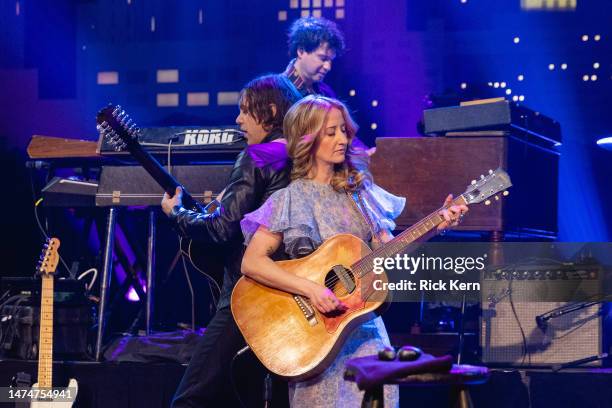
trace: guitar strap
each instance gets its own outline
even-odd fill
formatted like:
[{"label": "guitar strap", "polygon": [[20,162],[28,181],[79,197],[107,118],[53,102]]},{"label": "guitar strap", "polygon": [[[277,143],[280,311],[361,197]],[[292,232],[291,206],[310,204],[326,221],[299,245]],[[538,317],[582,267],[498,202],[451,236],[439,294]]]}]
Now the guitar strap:
[{"label": "guitar strap", "polygon": [[369,228],[372,235],[372,246],[376,247],[382,244],[383,241],[379,233],[377,233],[371,218],[367,210],[360,190],[354,193],[350,193],[345,190],[346,193],[349,199],[358,212],[362,215],[365,221]]}]

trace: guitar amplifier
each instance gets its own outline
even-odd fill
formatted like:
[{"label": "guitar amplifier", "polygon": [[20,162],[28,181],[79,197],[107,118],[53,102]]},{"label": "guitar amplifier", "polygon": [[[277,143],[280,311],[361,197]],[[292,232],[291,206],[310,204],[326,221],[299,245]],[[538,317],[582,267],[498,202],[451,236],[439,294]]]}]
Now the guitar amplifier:
[{"label": "guitar amplifier", "polygon": [[[0,310],[0,331],[2,335],[0,341],[0,354],[6,357],[31,360],[38,359],[38,348],[40,324],[40,307],[29,305],[5,305]],[[54,316],[53,352],[56,359],[88,359],[88,334],[91,329],[94,318],[94,308],[90,305],[55,305]]]},{"label": "guitar amplifier", "polygon": [[[595,302],[569,302],[546,301],[546,294],[566,292],[577,285],[568,279],[556,278],[538,280],[524,279],[520,280],[511,278],[507,279],[482,280],[481,303],[482,307],[480,341],[483,363],[495,365],[518,366],[549,366],[571,362],[603,353],[608,347],[604,333],[605,315],[609,312],[607,307]],[[598,292],[598,280],[582,282],[580,287],[585,293]],[[564,313],[557,313],[570,305],[574,310]],[[582,308],[573,306],[593,304]],[[598,365],[602,362],[595,362],[590,365]],[[542,299],[545,301],[530,301],[535,299]]]},{"label": "guitar amplifier", "polygon": [[[2,293],[7,293],[11,296],[0,305],[0,354],[6,357],[22,359],[38,359],[38,349],[40,318],[41,283],[39,278],[19,277],[2,277],[0,281],[0,288]],[[95,315],[95,309],[86,296],[85,281],[57,279],[54,292],[54,331],[53,340],[54,354],[55,358],[74,359],[86,359],[88,355],[88,338]]]}]

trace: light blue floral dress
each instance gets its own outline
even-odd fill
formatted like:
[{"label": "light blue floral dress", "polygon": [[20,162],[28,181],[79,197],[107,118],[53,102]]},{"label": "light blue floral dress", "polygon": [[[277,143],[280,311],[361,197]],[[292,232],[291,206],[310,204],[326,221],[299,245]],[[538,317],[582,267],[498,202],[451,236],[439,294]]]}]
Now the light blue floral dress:
[{"label": "light blue floral dress", "polygon": [[[324,184],[311,180],[299,179],[290,183],[287,187],[276,192],[257,210],[246,215],[241,224],[247,245],[259,226],[266,226],[270,231],[282,233],[285,252],[292,260],[309,254],[327,239],[338,233],[351,233],[367,242],[371,241],[371,231],[362,214],[358,213],[347,194],[335,191],[329,184]],[[354,382],[344,381],[343,376],[345,362],[351,358],[375,354],[380,349],[390,344],[382,318],[378,317],[356,328],[350,335],[333,363],[320,375],[307,381],[290,383],[289,393],[290,403],[293,408],[330,407],[347,408],[360,407],[363,395]],[[362,191],[363,202],[370,216],[377,234],[383,230],[393,230],[395,226],[394,219],[401,213],[405,204],[405,199],[391,194],[374,184],[369,183]],[[399,407],[399,392],[397,386],[385,386],[385,407]]]}]

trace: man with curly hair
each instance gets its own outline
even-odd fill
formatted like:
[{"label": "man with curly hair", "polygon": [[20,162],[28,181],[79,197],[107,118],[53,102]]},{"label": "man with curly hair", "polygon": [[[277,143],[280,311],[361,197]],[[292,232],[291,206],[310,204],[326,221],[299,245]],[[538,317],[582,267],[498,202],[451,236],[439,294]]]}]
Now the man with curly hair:
[{"label": "man with curly hair", "polygon": [[336,56],[341,55],[345,49],[344,37],[342,33],[334,22],[321,18],[308,17],[298,19],[291,25],[288,35],[288,42],[289,54],[292,58],[284,73],[304,96],[312,94],[335,97],[333,90],[326,84],[322,82],[326,75],[332,68],[332,63]]}]

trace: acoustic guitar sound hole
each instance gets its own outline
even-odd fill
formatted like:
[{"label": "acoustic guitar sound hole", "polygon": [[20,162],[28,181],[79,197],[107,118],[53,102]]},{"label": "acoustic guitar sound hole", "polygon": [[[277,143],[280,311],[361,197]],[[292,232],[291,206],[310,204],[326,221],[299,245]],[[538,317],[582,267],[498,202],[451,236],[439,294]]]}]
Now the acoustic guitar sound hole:
[{"label": "acoustic guitar sound hole", "polygon": [[355,278],[351,270],[348,269],[341,265],[336,265],[327,274],[325,278],[325,285],[338,296],[344,296],[353,293],[356,287],[356,283]]}]

